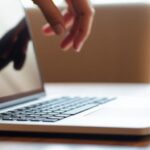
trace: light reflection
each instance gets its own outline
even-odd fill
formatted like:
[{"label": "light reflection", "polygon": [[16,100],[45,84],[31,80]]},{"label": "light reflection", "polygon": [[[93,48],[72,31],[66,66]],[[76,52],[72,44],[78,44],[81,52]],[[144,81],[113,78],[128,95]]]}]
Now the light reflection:
[{"label": "light reflection", "polygon": [[8,142],[0,142],[0,149],[2,149],[9,150],[11,146],[11,149],[28,150],[26,149],[31,150],[150,150],[150,148],[145,146],[146,147],[141,147],[125,146],[110,146],[112,145],[108,146],[99,145],[77,144],[52,144],[44,143],[46,144],[40,143],[41,144],[35,143],[30,143],[12,142],[14,143]]}]

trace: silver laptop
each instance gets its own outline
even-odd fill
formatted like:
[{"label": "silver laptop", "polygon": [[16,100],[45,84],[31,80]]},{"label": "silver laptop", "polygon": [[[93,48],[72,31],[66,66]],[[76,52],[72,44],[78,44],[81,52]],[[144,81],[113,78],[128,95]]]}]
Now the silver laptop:
[{"label": "silver laptop", "polygon": [[[86,87],[87,93],[83,94],[84,87],[76,86],[76,93],[68,91],[68,94],[63,93],[63,85],[61,90],[50,92],[55,94],[46,95],[44,91],[44,87],[42,82],[36,57],[31,35],[29,30],[28,19],[23,10],[18,0],[13,1],[11,0],[7,0],[3,1],[0,1],[0,71],[0,131],[4,131],[50,133],[59,133],[82,134],[91,134],[135,135],[141,136],[146,135],[150,135],[150,102],[149,98],[125,97],[107,95],[100,91],[95,92],[98,86]],[[106,91],[110,88],[103,87]],[[52,89],[48,89],[49,92]],[[113,92],[113,87],[111,89]]]}]

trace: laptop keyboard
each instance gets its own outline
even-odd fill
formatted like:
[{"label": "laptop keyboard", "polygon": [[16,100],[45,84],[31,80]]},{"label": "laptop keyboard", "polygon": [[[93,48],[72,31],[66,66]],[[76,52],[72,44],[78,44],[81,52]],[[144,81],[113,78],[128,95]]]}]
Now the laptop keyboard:
[{"label": "laptop keyboard", "polygon": [[26,107],[24,107],[3,113],[0,114],[0,120],[9,121],[23,121],[42,122],[54,122],[59,121],[61,120],[77,114],[85,111],[100,105],[104,104],[113,100],[115,99],[113,98],[106,98],[88,97],[61,97],[61,98],[50,100],[52,101],[46,101],[28,106]]}]

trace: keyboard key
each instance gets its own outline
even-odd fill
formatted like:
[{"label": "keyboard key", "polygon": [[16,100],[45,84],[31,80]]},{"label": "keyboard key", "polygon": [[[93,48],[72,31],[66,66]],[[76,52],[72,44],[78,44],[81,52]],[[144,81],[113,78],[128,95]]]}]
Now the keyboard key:
[{"label": "keyboard key", "polygon": [[65,117],[55,116],[49,116],[45,118],[48,119],[59,119],[59,120],[64,118]]},{"label": "keyboard key", "polygon": [[42,121],[42,119],[40,118],[31,118],[33,119],[29,119],[29,121],[38,122]]},{"label": "keyboard key", "polygon": [[89,109],[94,107],[98,105],[96,104],[89,104],[84,106],[83,106],[76,109],[74,109],[70,111],[65,112],[64,114],[67,114],[74,115]]},{"label": "keyboard key", "polygon": [[13,118],[9,117],[3,117],[2,120],[11,121],[13,121]]},{"label": "keyboard key", "polygon": [[46,118],[48,119],[43,119],[42,122],[55,122],[59,120],[57,119],[52,119],[48,118],[50,119]]},{"label": "keyboard key", "polygon": [[26,118],[19,118],[15,120],[19,121],[28,121],[28,119]]},{"label": "keyboard key", "polygon": [[61,117],[65,118],[70,116],[70,114],[59,114],[55,116],[57,117]]}]

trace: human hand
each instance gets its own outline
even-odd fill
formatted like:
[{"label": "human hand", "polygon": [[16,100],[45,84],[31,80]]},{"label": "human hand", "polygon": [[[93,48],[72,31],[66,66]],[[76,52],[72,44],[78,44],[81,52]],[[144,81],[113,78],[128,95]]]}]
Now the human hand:
[{"label": "human hand", "polygon": [[68,49],[73,48],[77,51],[75,52],[79,52],[90,34],[93,22],[94,14],[94,8],[93,8],[88,0],[66,0],[67,6],[68,6],[67,9],[64,14],[62,14],[52,0],[33,0],[33,2],[39,6],[44,15],[48,22],[43,28],[45,35],[50,36],[55,35],[55,34],[59,35],[63,33],[68,30],[68,33],[64,40],[63,40],[61,44],[61,48],[65,50],[70,50]]},{"label": "human hand", "polygon": [[26,55],[27,46],[30,39],[30,38],[27,27],[25,19],[22,19],[17,26],[7,32],[0,40],[0,70],[4,69],[10,62],[12,62],[14,63],[14,67],[16,70],[20,70],[22,68],[25,61]]}]

